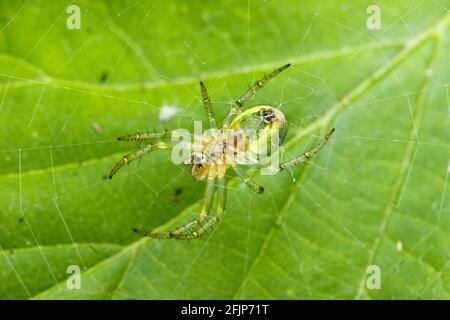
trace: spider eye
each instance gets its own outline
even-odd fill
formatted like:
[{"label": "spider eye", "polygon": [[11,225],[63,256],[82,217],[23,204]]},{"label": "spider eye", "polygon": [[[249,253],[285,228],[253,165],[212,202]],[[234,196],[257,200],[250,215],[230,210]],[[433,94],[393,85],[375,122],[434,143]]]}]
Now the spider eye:
[{"label": "spider eye", "polygon": [[275,115],[273,111],[268,109],[264,109],[266,110],[262,110],[260,113],[261,118],[267,123],[271,121],[275,118]]}]

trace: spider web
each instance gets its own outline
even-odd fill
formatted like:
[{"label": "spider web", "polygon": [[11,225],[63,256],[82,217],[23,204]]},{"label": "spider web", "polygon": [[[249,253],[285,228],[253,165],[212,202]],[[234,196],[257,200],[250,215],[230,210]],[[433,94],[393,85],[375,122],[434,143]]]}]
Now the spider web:
[{"label": "spider web", "polygon": [[[244,216],[229,215],[224,219],[240,227],[236,232],[244,232],[246,241],[244,251],[235,254],[244,254],[243,276],[233,298],[245,297],[243,290],[249,284],[256,287],[262,297],[279,298],[252,277],[264,258],[263,253],[267,248],[272,238],[277,236],[277,228],[271,228],[257,255],[251,254],[253,234],[261,222],[276,217],[275,224],[279,226],[285,241],[285,249],[297,267],[296,274],[285,274],[290,280],[302,283],[305,297],[310,298],[318,297],[307,273],[311,270],[318,270],[350,255],[355,252],[366,251],[368,259],[361,270],[354,275],[358,283],[355,293],[355,298],[364,298],[369,296],[365,286],[366,272],[365,267],[376,263],[378,253],[382,244],[380,239],[364,239],[336,217],[326,206],[327,201],[332,201],[337,190],[332,190],[323,196],[323,192],[315,192],[306,185],[306,175],[314,171],[329,172],[335,154],[336,144],[348,143],[352,141],[381,142],[385,144],[403,144],[407,146],[432,146],[448,148],[449,144],[423,140],[419,136],[420,129],[416,129],[414,97],[423,94],[430,94],[439,90],[445,90],[448,113],[450,121],[450,108],[448,84],[427,87],[412,91],[408,90],[403,78],[397,73],[397,67],[393,66],[390,71],[399,87],[399,93],[391,96],[360,102],[352,102],[344,107],[346,112],[398,100],[406,99],[406,105],[409,111],[408,117],[413,129],[408,139],[387,139],[369,135],[365,136],[353,135],[350,131],[331,141],[327,149],[320,156],[325,160],[310,163],[304,170],[296,170],[292,174],[292,186],[286,199],[280,208],[280,191],[266,188],[266,200],[272,204],[270,209],[257,215],[252,214],[258,209],[258,198],[249,194],[243,185],[232,177],[228,177],[231,181],[227,187],[228,194],[232,194],[233,198],[228,197],[227,206],[232,208],[243,207],[240,211],[247,212]],[[66,18],[63,7],[54,21],[36,41],[28,52],[20,58],[13,72],[0,74],[7,82],[1,88],[3,92],[0,107],[0,113],[9,111],[7,101],[10,90],[15,90],[17,85],[26,87],[35,86],[40,88],[28,121],[24,120],[31,129],[35,124],[35,119],[45,113],[43,102],[49,88],[63,90],[71,94],[77,94],[78,98],[71,102],[71,111],[63,116],[64,120],[62,125],[55,128],[56,135],[51,144],[47,145],[18,146],[8,147],[0,151],[6,155],[17,154],[17,171],[6,176],[17,177],[18,185],[17,195],[19,213],[25,224],[29,237],[25,237],[23,232],[15,232],[8,224],[0,227],[12,237],[16,237],[36,248],[52,280],[47,287],[64,285],[67,274],[56,273],[48,256],[47,250],[52,244],[52,240],[39,240],[42,235],[43,224],[36,225],[28,218],[28,214],[33,211],[33,205],[24,206],[23,178],[24,172],[24,152],[46,152],[48,157],[51,176],[49,184],[53,195],[41,201],[49,201],[57,214],[58,222],[64,231],[75,257],[70,260],[76,262],[98,286],[102,288],[102,280],[90,268],[114,256],[114,252],[98,253],[96,258],[89,257],[89,262],[85,260],[86,246],[92,244],[82,242],[77,237],[81,232],[74,232],[73,228],[79,229],[79,226],[68,222],[65,216],[65,208],[60,205],[61,198],[76,197],[78,193],[95,189],[102,183],[95,179],[83,182],[81,186],[65,191],[64,181],[58,185],[59,169],[66,164],[55,164],[55,150],[66,150],[84,146],[113,144],[112,136],[105,140],[89,141],[81,138],[71,143],[58,143],[64,136],[68,127],[83,110],[83,103],[92,96],[108,100],[110,104],[121,103],[153,109],[156,115],[160,106],[147,99],[138,99],[130,98],[126,95],[105,93],[101,86],[122,91],[139,89],[141,84],[110,83],[121,63],[130,53],[134,54],[147,72],[154,74],[157,78],[145,84],[150,88],[175,80],[160,73],[135,39],[145,26],[146,19],[156,12],[155,5],[150,6],[150,10],[143,12],[139,8],[143,1],[136,1],[117,12],[107,21],[97,15],[92,8],[82,3],[74,2],[79,5],[83,16],[88,15],[104,26],[104,30],[120,38],[124,45],[112,67],[109,71],[109,78],[100,86],[67,81],[54,81],[66,67],[71,65],[76,57],[82,53],[94,39],[94,33],[85,38],[73,53],[55,72],[43,79],[29,78],[17,74],[20,68],[29,64],[34,51],[42,44],[55,27]],[[421,8],[425,1],[420,2],[405,12],[389,25],[382,28],[381,35],[376,39],[371,37],[363,30],[357,30],[342,23],[322,11],[324,0],[310,13],[310,19],[290,59],[298,64],[293,65],[294,74],[301,74],[314,84],[300,82],[288,73],[268,84],[280,92],[278,96],[272,95],[270,89],[266,88],[257,93],[258,101],[277,106],[283,110],[288,106],[312,97],[320,90],[325,90],[334,100],[330,106],[340,106],[342,100],[335,95],[335,88],[328,86],[329,78],[304,69],[301,63],[318,58],[313,54],[310,58],[301,55],[305,42],[311,37],[314,26],[319,23],[329,23],[368,40],[367,44],[333,51],[327,54],[338,57],[343,56],[343,60],[326,71],[331,77],[349,68],[361,54],[369,50],[378,50],[382,55],[388,68],[393,61],[387,48],[391,44],[380,39],[398,24],[402,24],[414,40],[420,37],[420,32],[415,31],[405,20],[407,16]],[[303,208],[292,208],[291,204],[296,201],[300,193],[301,198],[313,204],[322,217],[333,223],[335,229],[350,239],[354,245],[351,250],[343,250],[329,259],[320,259],[319,263],[306,265],[302,258],[303,251],[299,250],[296,244],[302,237],[285,221]],[[133,224],[140,224],[153,218],[158,205],[162,207],[177,206],[176,202],[172,201],[165,195],[178,185],[178,181],[187,174],[185,169],[181,167],[175,168],[169,179],[156,188],[146,176],[147,166],[162,167],[167,160],[167,156],[159,156],[149,161],[145,160],[121,173],[120,179],[125,187],[131,181],[139,181],[142,187],[152,195],[148,204],[140,204],[141,209],[134,217]],[[208,89],[213,100],[215,109],[222,116],[233,99],[241,93],[235,89],[241,81],[227,79],[228,72],[216,71],[216,61],[204,58],[203,52],[197,51],[187,40],[181,43],[191,55],[193,61],[189,61],[190,65],[200,64],[204,69],[204,74],[214,82]],[[376,202],[384,204],[386,209],[381,220],[377,234],[384,238],[386,229],[394,210],[400,210],[411,174],[414,172],[418,148],[411,148],[409,157],[405,157],[402,179],[394,187],[396,203],[371,192],[363,184],[359,185],[348,181],[348,177],[336,176],[338,185],[345,185],[359,193],[365,194]],[[121,249],[132,247],[133,254],[125,265],[117,282],[110,294],[119,297],[128,297],[124,292],[114,292],[117,288],[121,289],[129,277],[144,280],[150,291],[159,291],[151,276],[141,275],[142,259],[138,260],[140,254],[163,266],[174,259],[157,259],[151,251],[142,249],[146,240],[130,241],[131,233],[127,227],[117,238]],[[290,122],[291,131],[295,132],[292,141],[302,141],[302,147],[310,146],[320,137],[315,130],[322,119],[326,118],[330,104],[320,108],[321,112],[306,115],[298,121]],[[394,271],[408,255],[417,254],[416,250],[440,229],[446,200],[449,168],[450,163],[440,170],[443,189],[435,198],[439,198],[436,218],[433,227],[408,248],[408,254],[400,255],[394,264],[388,266]],[[192,85],[178,90],[175,86],[169,93],[166,103],[178,105],[179,90],[191,97],[189,101],[171,124],[181,126],[194,121],[202,111],[202,106],[198,103],[199,94]],[[186,279],[195,271],[210,246],[221,246],[213,243],[218,235],[214,235],[197,244],[194,256],[183,267],[183,273],[173,275],[176,280],[169,291],[171,296],[177,296]],[[7,265],[13,272],[26,296],[32,298],[38,291],[34,288],[29,288],[23,274],[9,250],[16,248],[3,241],[0,249]],[[255,47],[252,31],[253,5],[249,0],[245,7],[246,20],[245,47],[250,48]],[[114,24],[114,20],[135,13],[140,12],[141,19],[129,33]],[[33,5],[32,1],[26,1],[0,30],[5,33],[27,7]],[[255,70],[268,71],[278,65],[278,61],[269,64],[240,68],[238,72],[247,73]],[[301,93],[294,97],[285,93],[292,83],[300,85],[307,90],[305,94]],[[294,142],[288,143],[283,156],[288,159],[297,156],[300,149],[296,148]],[[193,215],[195,210],[186,209],[188,203],[177,205],[184,213],[174,217],[174,222]],[[180,85],[197,82],[198,76],[187,76],[175,81]],[[237,47],[216,58],[223,59],[240,51],[242,47]],[[220,87],[224,87],[228,101],[215,99],[215,92],[222,96]],[[224,38],[228,35],[212,23],[211,30]],[[436,279],[440,278],[443,270],[448,267],[448,257],[441,269],[432,276]],[[269,261],[271,267],[282,273],[282,267],[278,261]],[[260,73],[254,71],[252,79],[247,77],[242,81],[251,83],[260,77]],[[444,11],[448,11],[444,4],[434,0],[435,5]],[[339,126],[341,118],[340,112],[333,122],[333,126]],[[39,168],[30,167],[31,174],[39,174]],[[293,8],[288,4],[279,3],[286,11]],[[160,219],[163,225],[173,224],[173,220],[165,221]],[[389,6],[383,5],[381,9],[385,12],[390,12]],[[210,288],[212,293],[220,294],[219,288]],[[192,198],[201,199],[201,189]],[[154,246],[158,248],[172,245],[159,243]],[[430,284],[424,283],[424,289],[435,282],[430,280]],[[267,28],[277,28],[268,22]],[[107,153],[101,155],[109,159],[111,155]],[[216,232],[220,235],[221,222]],[[176,243],[177,251],[183,244]],[[190,204],[195,208],[197,200]],[[227,277],[226,270],[220,270]],[[346,282],[342,278],[336,282]],[[230,251],[234,248],[222,248]],[[129,150],[135,146],[128,146]]]}]

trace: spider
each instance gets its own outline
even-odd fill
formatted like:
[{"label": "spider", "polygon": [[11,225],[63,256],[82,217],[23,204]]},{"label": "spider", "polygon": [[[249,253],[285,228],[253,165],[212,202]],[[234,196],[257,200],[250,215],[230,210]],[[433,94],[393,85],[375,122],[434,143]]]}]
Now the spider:
[{"label": "spider", "polygon": [[[258,129],[259,135],[245,142],[259,144],[270,136],[275,130],[279,131],[279,144],[283,141],[287,131],[287,121],[283,112],[274,106],[264,105],[253,106],[243,110],[244,103],[248,100],[271,79],[289,67],[289,63],[274,70],[257,81],[238,99],[232,103],[231,108],[220,129],[215,129],[220,133],[208,141],[200,140],[200,150],[191,153],[187,162],[191,167],[191,173],[196,180],[206,181],[206,188],[202,205],[198,218],[167,232],[150,232],[134,228],[133,231],[142,236],[164,239],[173,239],[188,240],[200,237],[223,217],[225,209],[225,174],[228,169],[234,170],[239,178],[251,189],[260,195],[265,189],[241,171],[240,165],[236,160],[228,161],[222,161],[229,148],[236,147],[236,136],[231,139],[223,133],[229,131],[233,132],[239,129]],[[140,149],[125,156],[111,169],[109,176],[110,180],[120,168],[152,151],[174,148],[169,139],[174,131],[165,131],[159,132],[143,132],[119,137],[118,141],[136,141],[145,143]],[[306,162],[319,152],[334,132],[334,127],[310,150],[298,157],[286,162],[278,163],[277,168],[278,172]],[[209,120],[210,128],[216,128],[216,122],[211,102],[204,83],[200,81],[200,90],[203,104]],[[242,151],[247,151],[249,145],[244,143],[244,149],[233,149],[234,155]],[[214,215],[209,215],[215,199],[216,201],[216,211]],[[211,157],[206,151],[211,149],[215,150],[215,156]]]}]

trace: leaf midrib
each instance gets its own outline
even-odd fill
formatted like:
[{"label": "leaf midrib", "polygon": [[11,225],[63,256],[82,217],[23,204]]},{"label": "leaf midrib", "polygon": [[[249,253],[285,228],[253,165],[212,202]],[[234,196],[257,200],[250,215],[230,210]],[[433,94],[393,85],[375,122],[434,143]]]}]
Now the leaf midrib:
[{"label": "leaf midrib", "polygon": [[[44,70],[28,62],[26,66],[42,76],[42,80],[36,79],[28,79],[15,75],[0,73],[1,77],[16,79],[19,84],[24,86],[37,85],[46,85],[51,86],[90,89],[94,91],[103,91],[107,89],[122,91],[138,89],[151,89],[174,85],[186,85],[198,82],[199,79],[206,80],[219,79],[235,75],[267,71],[286,63],[286,59],[265,63],[243,66],[210,72],[187,76],[180,76],[173,78],[169,78],[162,80],[156,80],[128,83],[119,83],[99,84],[94,82],[90,82],[61,78],[53,77],[49,76]],[[372,50],[374,46],[369,44],[344,47],[338,49],[313,53],[305,55],[300,55],[290,60],[292,64],[313,63],[329,59],[334,59],[366,50]],[[398,40],[388,40],[377,42],[376,48],[403,47],[410,39],[400,39]],[[2,53],[1,56],[8,57],[12,60],[15,59],[19,62],[21,59],[10,54]],[[0,90],[5,88],[7,84],[0,84]],[[10,82],[8,87],[12,86],[16,82]],[[21,88],[17,84],[14,88]]]},{"label": "leaf midrib", "polygon": [[[91,246],[95,248],[95,246],[108,246],[112,248],[121,249],[123,246],[119,244],[110,242],[75,242],[76,245],[82,247],[87,247]],[[35,250],[39,247],[36,246],[32,246],[28,247],[14,247],[4,248],[5,253],[8,254],[12,253],[14,254],[18,253],[22,253]],[[60,249],[68,248],[72,249],[74,244],[72,243],[57,243],[53,244],[40,245],[41,250]]]}]

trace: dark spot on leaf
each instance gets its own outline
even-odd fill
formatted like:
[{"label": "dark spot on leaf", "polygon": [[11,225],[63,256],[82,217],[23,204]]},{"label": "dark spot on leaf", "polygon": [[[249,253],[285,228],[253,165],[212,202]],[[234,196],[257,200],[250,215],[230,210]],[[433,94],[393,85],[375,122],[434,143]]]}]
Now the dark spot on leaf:
[{"label": "dark spot on leaf", "polygon": [[103,70],[100,76],[99,82],[102,83],[106,82],[108,78],[109,75],[107,71],[104,70],[104,72]]},{"label": "dark spot on leaf", "polygon": [[176,202],[180,201],[179,200],[179,196],[182,194],[183,190],[182,188],[176,188],[171,197],[171,201]]}]

